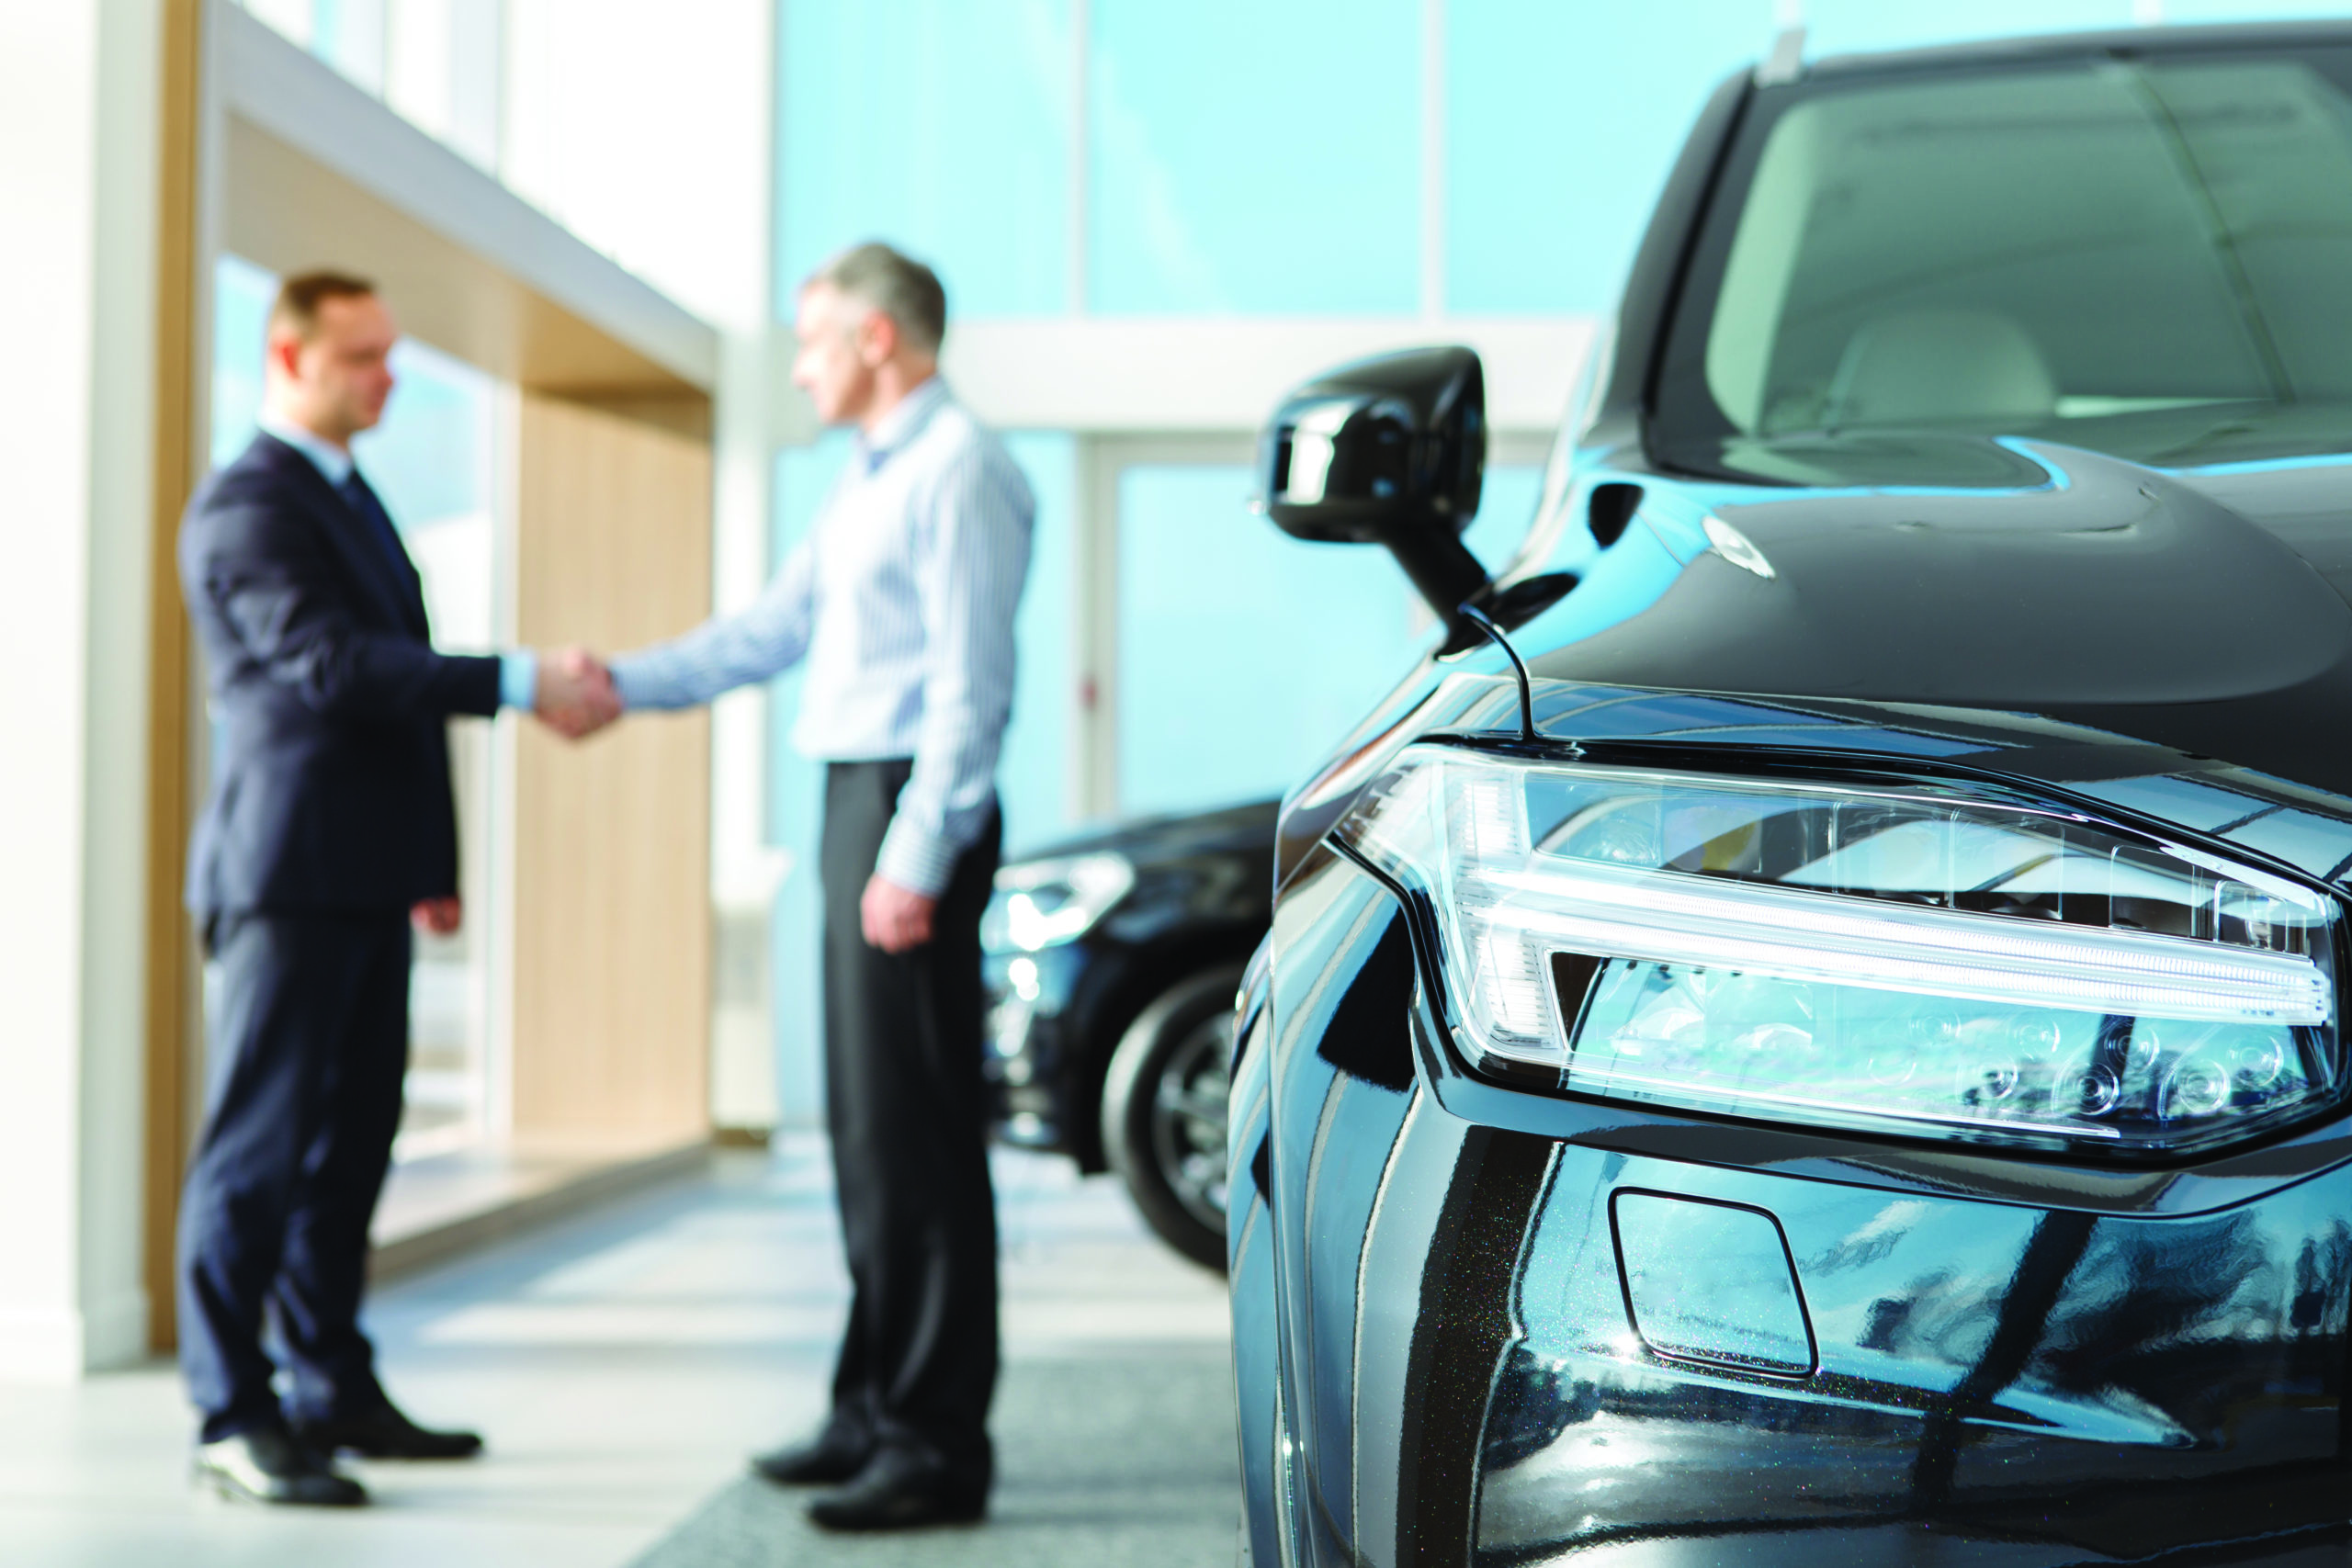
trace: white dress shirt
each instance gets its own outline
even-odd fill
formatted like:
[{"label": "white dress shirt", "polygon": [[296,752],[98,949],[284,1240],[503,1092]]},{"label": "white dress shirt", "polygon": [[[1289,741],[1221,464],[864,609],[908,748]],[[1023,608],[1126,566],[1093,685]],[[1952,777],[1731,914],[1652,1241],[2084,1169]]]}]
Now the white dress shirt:
[{"label": "white dress shirt", "polygon": [[667,709],[701,704],[731,688],[767,679],[806,659],[807,673],[793,738],[803,753],[822,761],[912,760],[912,770],[877,859],[876,873],[902,887],[934,897],[944,890],[958,855],[979,836],[994,801],[993,780],[1015,679],[1013,619],[1028,568],[1035,505],[1026,479],[999,441],[961,407],[935,376],[912,390],[860,442],[809,531],[757,600],[741,611],[611,663],[627,706]]}]

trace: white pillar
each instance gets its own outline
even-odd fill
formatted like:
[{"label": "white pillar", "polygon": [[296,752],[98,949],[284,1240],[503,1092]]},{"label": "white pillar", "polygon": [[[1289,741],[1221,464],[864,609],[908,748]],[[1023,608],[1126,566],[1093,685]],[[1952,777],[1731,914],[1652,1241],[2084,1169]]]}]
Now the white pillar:
[{"label": "white pillar", "polygon": [[8,548],[0,583],[0,1378],[61,1380],[143,1353],[148,1307],[141,1279],[148,637],[161,17],[157,0],[59,0],[6,6],[0,19],[0,343],[8,345],[0,387],[0,511]]},{"label": "white pillar", "polygon": [[[754,687],[729,694],[714,705],[712,735],[712,895],[715,923],[711,1093],[713,1124],[722,1129],[774,1129],[782,1119],[777,1080],[770,961],[770,915],[789,857],[766,842],[768,705],[765,689]],[[728,324],[724,337],[714,433],[714,610],[723,613],[740,609],[754,598],[768,578],[775,456],[771,430],[772,363],[786,335],[761,324]]]}]

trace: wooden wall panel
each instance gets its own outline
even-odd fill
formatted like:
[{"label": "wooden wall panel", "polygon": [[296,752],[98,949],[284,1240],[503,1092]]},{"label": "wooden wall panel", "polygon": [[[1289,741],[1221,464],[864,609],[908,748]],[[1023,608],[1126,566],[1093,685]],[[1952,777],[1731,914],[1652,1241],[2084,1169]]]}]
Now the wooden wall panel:
[{"label": "wooden wall panel", "polygon": [[[514,822],[513,1104],[516,1141],[527,1146],[614,1147],[691,1137],[707,1132],[712,930],[708,887],[709,731],[706,714],[634,716],[577,746],[530,723],[517,739]],[[627,413],[525,393],[516,444],[518,639],[544,650],[576,642],[602,650],[627,649],[696,624],[709,609],[711,465],[707,444]]]}]

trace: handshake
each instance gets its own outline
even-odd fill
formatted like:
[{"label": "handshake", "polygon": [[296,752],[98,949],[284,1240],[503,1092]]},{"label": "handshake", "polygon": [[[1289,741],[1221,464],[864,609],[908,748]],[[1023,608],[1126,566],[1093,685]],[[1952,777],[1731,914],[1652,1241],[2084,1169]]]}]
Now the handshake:
[{"label": "handshake", "polygon": [[570,739],[580,740],[615,722],[623,713],[623,704],[608,668],[594,654],[582,648],[571,647],[540,655],[533,711],[552,729]]}]

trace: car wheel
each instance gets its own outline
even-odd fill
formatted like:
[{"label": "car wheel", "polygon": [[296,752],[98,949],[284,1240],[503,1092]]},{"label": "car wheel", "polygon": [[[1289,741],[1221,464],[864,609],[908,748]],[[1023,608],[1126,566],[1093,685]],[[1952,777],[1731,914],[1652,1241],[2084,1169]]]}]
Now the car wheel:
[{"label": "car wheel", "polygon": [[1122,1038],[1111,1059],[1101,1104],[1104,1151],[1150,1228],[1176,1250],[1205,1267],[1223,1271],[1226,1264],[1226,1198],[1227,1101],[1234,1000],[1242,969],[1237,964],[1199,973],[1169,989],[1148,1006]]}]

